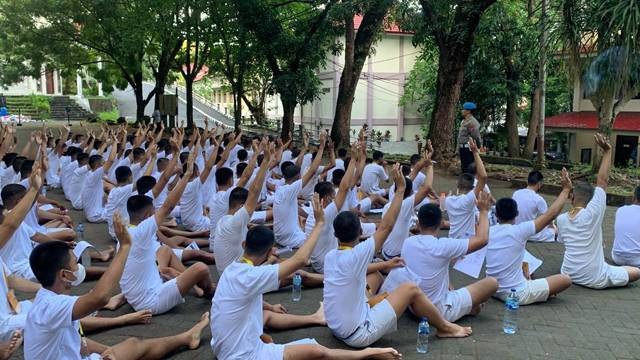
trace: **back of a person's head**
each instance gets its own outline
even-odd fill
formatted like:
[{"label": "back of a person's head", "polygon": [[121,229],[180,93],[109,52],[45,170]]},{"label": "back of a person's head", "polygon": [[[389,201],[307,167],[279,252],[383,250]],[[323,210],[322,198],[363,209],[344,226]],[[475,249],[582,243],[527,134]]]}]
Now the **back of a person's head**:
[{"label": "back of a person's head", "polygon": [[637,186],[634,193],[634,199],[636,203],[640,203],[640,186]]},{"label": "back of a person's head", "polygon": [[499,199],[496,203],[496,216],[500,222],[509,222],[515,219],[518,215],[518,209],[516,201],[509,197]]},{"label": "back of a person's head", "polygon": [[[411,179],[405,176],[405,188],[403,196],[403,200],[404,199],[412,195],[413,193],[413,183]],[[397,185],[394,184],[394,191],[397,191]]]},{"label": "back of a person's head", "polygon": [[8,153],[3,156],[2,160],[8,168],[10,165],[11,167],[18,154],[14,152],[12,153]]},{"label": "back of a person's head", "polygon": [[83,165],[87,164],[90,156],[88,153],[83,152],[79,154],[78,153],[77,160],[79,164],[79,165]]},{"label": "back of a person's head", "polygon": [[589,183],[584,181],[580,181],[575,183],[573,187],[573,197],[575,202],[586,205],[589,201],[590,202],[594,194],[595,188]]},{"label": "back of a person's head", "polygon": [[157,143],[158,151],[164,151],[168,146],[169,148],[169,140],[165,138],[161,138]]},{"label": "back of a person's head", "polygon": [[293,165],[286,167],[283,171],[283,176],[286,180],[290,180],[296,178],[300,173],[300,169],[297,165],[293,164]]},{"label": "back of a person's head", "polygon": [[133,156],[134,160],[138,160],[142,158],[144,156],[145,152],[145,150],[141,147],[137,147],[133,149]]},{"label": "back of a person's head", "polygon": [[412,154],[410,158],[410,162],[412,166],[417,164],[421,159],[421,156],[418,154]]},{"label": "back of a person's head", "polygon": [[244,204],[246,201],[248,197],[249,193],[245,188],[239,187],[235,187],[231,192],[229,196],[229,208],[235,208],[236,206],[240,206]]},{"label": "back of a person's head", "polygon": [[219,186],[225,186],[230,184],[233,180],[233,172],[230,168],[224,167],[219,168],[221,169],[217,169],[215,174],[216,184]]},{"label": "back of a person's head", "polygon": [[127,166],[120,166],[116,168],[115,173],[116,181],[119,183],[124,183],[129,182],[132,176],[132,172],[130,168]]},{"label": "back of a person's head", "polygon": [[347,149],[343,148],[339,148],[337,152],[339,158],[344,158],[346,157],[348,153]]},{"label": "back of a person's head", "polygon": [[11,209],[24,195],[26,193],[26,189],[23,185],[17,184],[6,184],[2,189],[0,193],[0,197],[4,205]]},{"label": "back of a person's head", "polygon": [[245,251],[248,255],[255,256],[264,256],[270,251],[273,246],[275,242],[274,234],[272,230],[264,226],[260,225],[252,228],[247,232],[245,244]]},{"label": "back of a person's head", "polygon": [[286,168],[287,168],[294,165],[294,163],[290,161],[284,161],[280,166],[281,173],[285,174],[284,173]]},{"label": "back of a person's head", "polygon": [[472,163],[468,165],[467,169],[467,173],[475,177],[475,176],[477,172],[477,168],[475,164],[476,163]]},{"label": "back of a person's head", "polygon": [[24,160],[20,168],[20,172],[21,176],[23,179],[28,177],[31,175],[32,171],[35,161],[33,160]]},{"label": "back of a person's head", "polygon": [[102,160],[103,159],[101,155],[97,155],[97,154],[95,155],[91,155],[89,158],[89,167],[93,169],[94,168],[99,164]]},{"label": "back of a person's head", "polygon": [[[193,163],[193,169],[192,176],[198,176],[198,167],[196,163]],[[188,166],[188,163],[184,163],[182,166],[182,175],[183,177],[185,173],[186,174]]]},{"label": "back of a person's head", "polygon": [[143,195],[132,195],[127,201],[127,211],[130,217],[135,217],[139,215],[142,215],[145,211],[153,208],[153,200],[149,196]]},{"label": "back of a person's head", "polygon": [[49,288],[54,285],[58,272],[63,269],[67,269],[70,265],[71,259],[69,244],[61,241],[50,241],[37,245],[32,251],[29,258],[29,263],[34,275],[40,284],[45,288]]},{"label": "back of a person's head", "polygon": [[458,189],[464,191],[469,191],[473,189],[474,187],[474,176],[468,173],[464,173],[459,176],[457,184]]},{"label": "back of a person's head", "polygon": [[165,157],[157,159],[156,164],[158,171],[164,171],[169,163],[170,161],[168,158]]},{"label": "back of a person's head", "polygon": [[23,156],[17,156],[14,160],[12,164],[12,165],[14,172],[18,173],[19,172],[23,162],[27,160],[27,158]]},{"label": "back of a person's head", "polygon": [[418,219],[420,227],[424,229],[435,229],[439,228],[442,221],[442,212],[439,206],[434,204],[426,204],[421,206],[418,212]]},{"label": "back of a person's head", "polygon": [[292,158],[294,159],[300,155],[301,151],[299,148],[295,147],[292,149],[291,150]]},{"label": "back of a person's head", "polygon": [[261,166],[264,159],[264,154],[259,154],[257,157],[257,165],[258,167]]},{"label": "back of a person's head", "polygon": [[351,211],[343,211],[337,215],[333,222],[334,235],[340,242],[345,243],[350,243],[358,240],[361,234],[361,226],[359,217],[355,213]]},{"label": "back of a person's head", "polygon": [[103,143],[102,140],[95,139],[97,140],[94,141],[93,148],[93,149],[97,150],[101,147]]},{"label": "back of a person's head", "polygon": [[411,168],[409,166],[405,165],[401,165],[401,171],[402,175],[406,177],[409,176],[411,172]]},{"label": "back of a person's head", "polygon": [[335,169],[332,174],[332,182],[335,186],[339,186],[345,174],[345,170],[339,169]]},{"label": "back of a person's head", "polygon": [[236,175],[238,178],[242,176],[244,172],[248,165],[247,163],[238,163],[236,166]]},{"label": "back of a person's head", "polygon": [[247,161],[248,157],[248,152],[244,149],[240,149],[237,153],[237,157],[239,161]]},{"label": "back of a person's head", "polygon": [[314,192],[318,194],[321,200],[327,197],[335,195],[335,191],[333,183],[324,181],[325,182],[318,182],[314,187]]},{"label": "back of a person's head", "polygon": [[372,157],[374,161],[378,161],[383,159],[384,155],[384,153],[380,151],[377,150],[373,152]]},{"label": "back of a person's head", "polygon": [[532,170],[528,175],[528,185],[537,185],[541,182],[542,182],[544,178],[543,174],[540,171],[536,170]]},{"label": "back of a person's head", "polygon": [[189,152],[185,151],[186,152],[181,152],[179,156],[179,160],[181,164],[185,164],[187,161],[189,156]]},{"label": "back of a person's head", "polygon": [[157,182],[155,178],[153,176],[145,175],[146,176],[141,176],[136,182],[136,188],[139,194],[143,195],[152,190],[154,186],[155,186]]},{"label": "back of a person's head", "polygon": [[69,146],[66,150],[65,155],[66,153],[66,156],[72,157],[72,158],[78,155],[78,154],[82,152],[83,151],[79,148],[74,146]]}]

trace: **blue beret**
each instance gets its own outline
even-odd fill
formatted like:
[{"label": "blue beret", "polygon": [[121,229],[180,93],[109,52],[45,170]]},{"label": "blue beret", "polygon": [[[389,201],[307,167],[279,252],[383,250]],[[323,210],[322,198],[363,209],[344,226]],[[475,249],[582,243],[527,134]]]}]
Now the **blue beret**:
[{"label": "blue beret", "polygon": [[463,105],[463,109],[466,110],[475,110],[477,107],[475,103],[471,102],[465,102]]}]

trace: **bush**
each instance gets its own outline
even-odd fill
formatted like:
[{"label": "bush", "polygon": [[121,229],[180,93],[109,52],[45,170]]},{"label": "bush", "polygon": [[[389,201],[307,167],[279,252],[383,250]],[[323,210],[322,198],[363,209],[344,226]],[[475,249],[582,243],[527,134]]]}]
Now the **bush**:
[{"label": "bush", "polygon": [[117,119],[120,117],[119,113],[117,109],[112,110],[104,112],[98,112],[97,114],[99,121],[104,122],[112,123],[116,123]]},{"label": "bush", "polygon": [[43,120],[50,118],[50,98],[46,96],[33,94],[30,95],[31,103],[32,107],[37,111],[38,118]]}]

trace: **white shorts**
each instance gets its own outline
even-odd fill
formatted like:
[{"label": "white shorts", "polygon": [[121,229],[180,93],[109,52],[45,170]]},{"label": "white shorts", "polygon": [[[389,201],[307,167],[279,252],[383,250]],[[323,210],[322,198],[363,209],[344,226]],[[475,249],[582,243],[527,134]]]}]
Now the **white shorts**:
[{"label": "white shorts", "polygon": [[261,224],[265,223],[266,219],[267,213],[266,211],[254,211],[251,217],[251,220],[249,220],[253,223]]},{"label": "white shorts", "polygon": [[294,233],[289,234],[285,236],[276,236],[275,241],[280,245],[284,247],[298,248],[306,241],[306,236],[304,232],[300,229],[296,229]]},{"label": "white shorts", "polygon": [[372,205],[372,200],[368,197],[366,197],[361,200],[358,203],[360,207],[360,211],[364,214],[368,213],[371,209]]},{"label": "white shorts", "polygon": [[444,310],[442,314],[445,319],[450,322],[454,322],[471,312],[472,308],[472,299],[469,292],[466,288],[456,289],[447,293],[443,302]]},{"label": "white shorts", "polygon": [[[176,306],[185,302],[185,301],[178,288],[176,279],[175,278],[166,282],[156,290],[154,302],[150,309],[154,315],[162,314],[170,310]],[[137,311],[145,310],[147,309],[134,309]]]},{"label": "white shorts", "polygon": [[587,285],[583,285],[595,289],[601,289],[613,287],[619,287],[626,286],[629,281],[629,274],[625,268],[620,266],[613,266],[606,264],[606,272],[604,277],[598,281],[594,282],[594,284]]},{"label": "white shorts", "polygon": [[364,237],[370,237],[374,235],[376,231],[376,224],[374,223],[362,223],[361,221],[361,225],[362,235]]},{"label": "white shorts", "polygon": [[258,349],[254,353],[252,359],[259,360],[276,360],[284,359],[284,349],[285,345],[271,343],[269,344],[262,343],[260,340],[260,345]]},{"label": "white shorts", "polygon": [[[527,305],[539,302],[543,302],[547,300],[549,296],[549,285],[546,279],[542,279],[528,280],[525,284],[525,288],[516,292],[519,300],[519,305]],[[504,302],[508,297],[510,293],[509,291],[504,291],[502,292],[498,292],[493,296]]]},{"label": "white shorts", "polygon": [[27,315],[32,306],[32,302],[27,300],[19,302],[20,306],[20,313],[18,314],[5,315],[4,319],[0,323],[0,341],[8,341],[11,337],[14,331],[19,330],[21,331],[25,329]]},{"label": "white shorts", "polygon": [[636,255],[628,254],[630,255],[616,255],[612,250],[612,259],[614,263],[620,266],[629,266],[640,267],[640,256]]},{"label": "white shorts", "polygon": [[48,234],[59,232],[67,230],[70,230],[67,228],[49,228],[45,227],[45,233]]},{"label": "white shorts", "polygon": [[371,308],[369,308],[365,322],[358,327],[354,333],[345,339],[341,339],[346,344],[352,347],[359,348],[365,348],[381,338],[385,335],[397,330],[397,317],[395,311],[389,302],[385,299]]},{"label": "white shorts", "polygon": [[175,254],[179,261],[182,261],[182,257],[184,250],[185,249],[172,249],[173,253]]}]

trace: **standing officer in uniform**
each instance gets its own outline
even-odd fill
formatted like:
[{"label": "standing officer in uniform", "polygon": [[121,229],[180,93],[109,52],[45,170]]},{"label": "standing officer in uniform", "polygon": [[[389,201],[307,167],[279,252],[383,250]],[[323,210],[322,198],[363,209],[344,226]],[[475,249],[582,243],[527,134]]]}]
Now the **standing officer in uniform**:
[{"label": "standing officer in uniform", "polygon": [[458,140],[459,153],[462,173],[469,173],[468,166],[474,162],[473,153],[470,151],[468,143],[470,137],[474,139],[479,149],[482,145],[482,141],[480,133],[480,124],[473,115],[473,111],[477,108],[475,103],[471,102],[464,102],[462,111],[463,119],[460,125],[457,142]]}]

